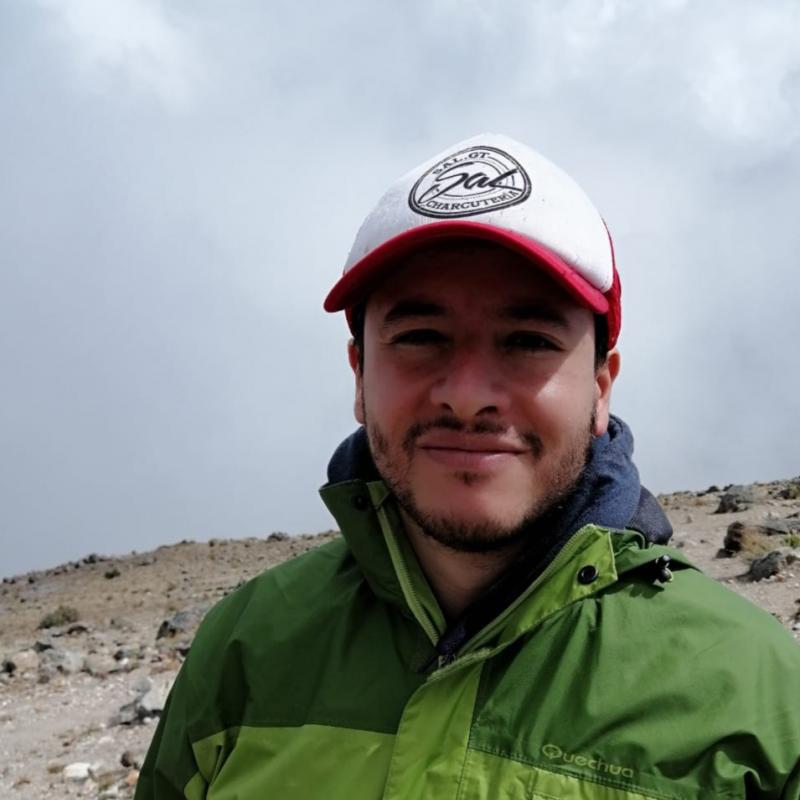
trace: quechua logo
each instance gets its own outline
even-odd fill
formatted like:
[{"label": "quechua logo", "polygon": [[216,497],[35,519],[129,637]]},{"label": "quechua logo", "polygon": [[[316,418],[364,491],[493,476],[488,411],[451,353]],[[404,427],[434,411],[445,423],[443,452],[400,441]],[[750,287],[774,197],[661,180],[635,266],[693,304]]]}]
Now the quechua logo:
[{"label": "quechua logo", "polygon": [[414,185],[409,196],[409,205],[416,213],[437,218],[463,217],[480,214],[521,203],[529,197],[531,190],[530,179],[520,163],[507,153],[494,147],[473,146],[448,156],[438,162],[421,176]]}]

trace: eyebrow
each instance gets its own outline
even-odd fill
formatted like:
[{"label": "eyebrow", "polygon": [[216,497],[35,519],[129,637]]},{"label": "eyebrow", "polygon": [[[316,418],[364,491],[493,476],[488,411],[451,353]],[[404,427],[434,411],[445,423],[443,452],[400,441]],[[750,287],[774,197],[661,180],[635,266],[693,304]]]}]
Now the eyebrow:
[{"label": "eyebrow", "polygon": [[522,303],[505,307],[498,312],[498,318],[519,322],[543,322],[551,324],[563,329],[568,329],[570,325],[565,314],[555,307],[536,303]]},{"label": "eyebrow", "polygon": [[[501,308],[496,315],[498,319],[516,322],[544,322],[566,330],[570,327],[567,317],[558,309],[552,306],[533,302],[518,303]],[[447,309],[440,304],[424,300],[408,299],[399,301],[385,314],[380,326],[383,329],[395,323],[412,318],[431,318],[447,316]]]},{"label": "eyebrow", "polygon": [[400,301],[390,308],[384,317],[381,323],[381,328],[386,327],[396,322],[410,318],[425,317],[438,317],[446,315],[446,309],[441,305],[436,303],[419,300],[409,299]]}]

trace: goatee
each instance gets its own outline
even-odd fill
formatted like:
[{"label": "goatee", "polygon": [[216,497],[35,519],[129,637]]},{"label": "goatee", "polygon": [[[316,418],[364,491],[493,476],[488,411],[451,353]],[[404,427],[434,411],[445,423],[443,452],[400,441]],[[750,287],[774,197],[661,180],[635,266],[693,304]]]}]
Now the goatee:
[{"label": "goatee", "polygon": [[[550,466],[546,474],[538,476],[540,481],[546,481],[547,485],[537,484],[538,492],[532,492],[532,498],[520,520],[515,525],[504,525],[490,518],[474,521],[437,515],[420,507],[410,486],[409,474],[415,450],[415,441],[424,433],[437,427],[475,434],[504,434],[508,428],[485,420],[468,427],[453,417],[444,416],[427,423],[413,425],[404,436],[401,446],[405,464],[392,456],[390,443],[378,426],[371,423],[364,408],[364,416],[370,450],[378,471],[400,506],[423,533],[449,549],[460,552],[483,553],[497,552],[517,546],[520,542],[540,533],[544,523],[567,502],[575,488],[590,457],[595,419],[594,411],[587,425],[581,429],[556,463]],[[532,431],[520,434],[535,462],[541,463],[546,454],[542,439]],[[481,478],[471,472],[460,472],[453,476],[469,487]]]}]

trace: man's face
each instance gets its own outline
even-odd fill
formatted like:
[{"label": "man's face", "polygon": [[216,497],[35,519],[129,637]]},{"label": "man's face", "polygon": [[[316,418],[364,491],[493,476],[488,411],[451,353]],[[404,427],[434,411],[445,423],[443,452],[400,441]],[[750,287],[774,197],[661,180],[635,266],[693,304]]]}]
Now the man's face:
[{"label": "man's face", "polygon": [[362,372],[352,343],[349,356],[356,375],[355,417],[365,426],[375,464],[407,516],[429,535],[455,549],[480,551],[500,548],[522,537],[529,524],[570,492],[583,468],[592,436],[606,432],[610,390],[619,365],[616,353],[595,370],[593,314],[522,257],[495,245],[467,244],[421,251],[409,257],[371,295],[366,306]]}]

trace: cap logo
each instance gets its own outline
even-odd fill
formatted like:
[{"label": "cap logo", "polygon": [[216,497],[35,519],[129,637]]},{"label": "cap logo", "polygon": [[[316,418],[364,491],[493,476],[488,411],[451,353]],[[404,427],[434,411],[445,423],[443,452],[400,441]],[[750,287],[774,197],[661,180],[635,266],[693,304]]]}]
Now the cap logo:
[{"label": "cap logo", "polygon": [[421,176],[414,185],[409,196],[409,205],[413,211],[426,216],[438,218],[462,217],[480,214],[521,203],[529,197],[531,190],[530,178],[517,160],[507,153],[494,147],[473,146],[450,155],[438,162]]}]

